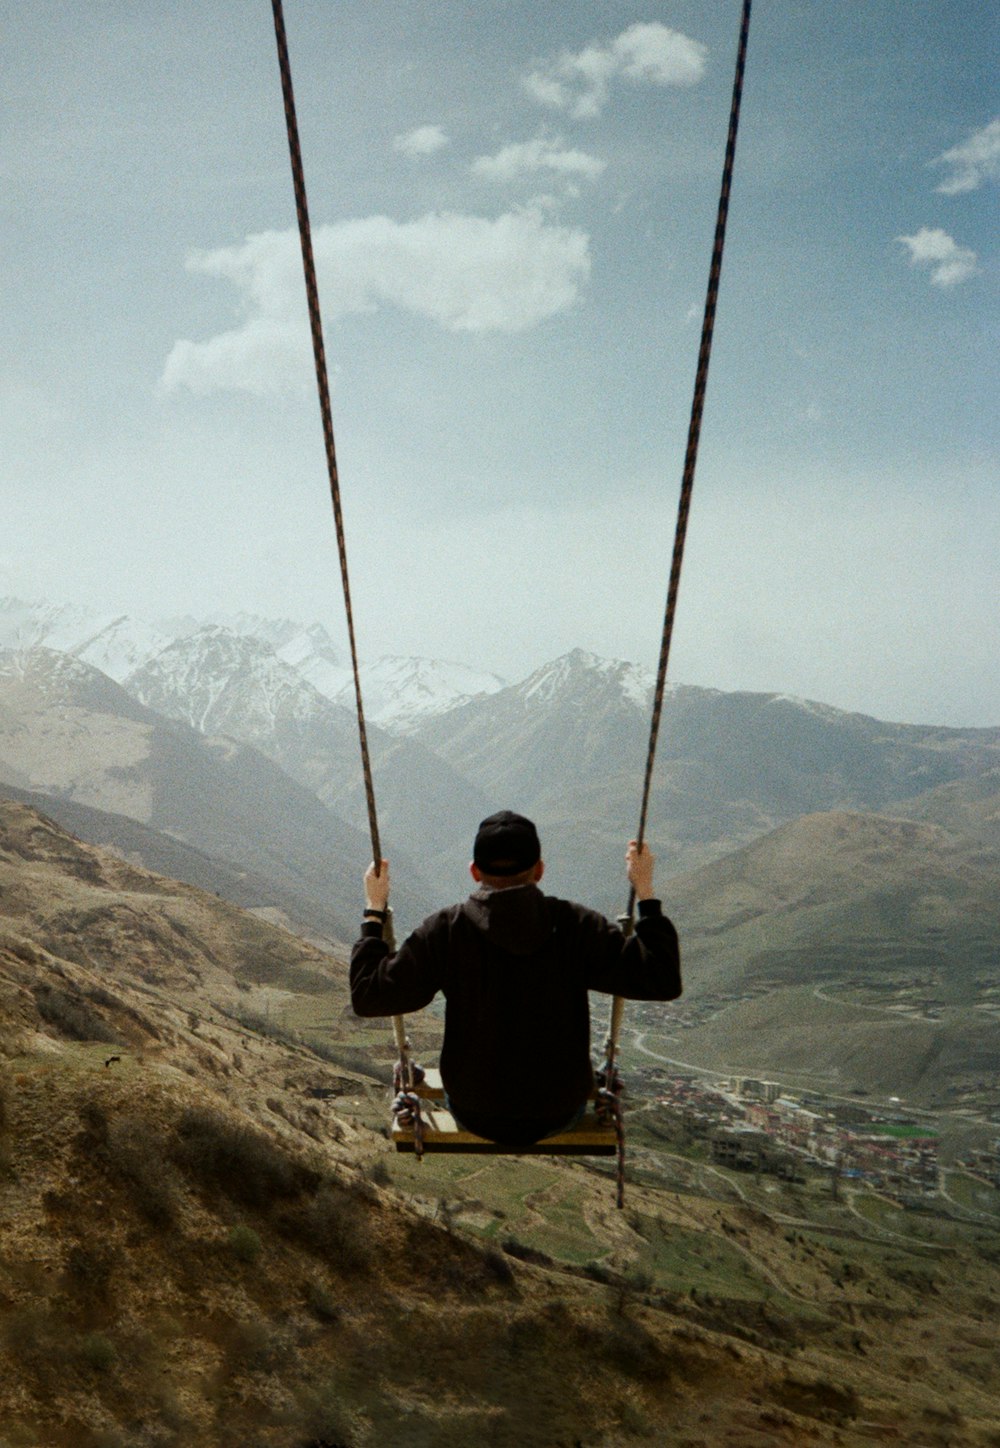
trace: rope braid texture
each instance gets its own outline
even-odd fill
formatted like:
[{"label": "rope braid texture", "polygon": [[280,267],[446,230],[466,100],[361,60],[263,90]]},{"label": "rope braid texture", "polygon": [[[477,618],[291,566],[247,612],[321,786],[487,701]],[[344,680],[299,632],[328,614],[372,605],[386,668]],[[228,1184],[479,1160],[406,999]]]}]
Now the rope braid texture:
[{"label": "rope braid texture", "polygon": [[[745,68],[752,0],[744,0],[743,4],[726,147],[692,403],[655,688],[637,837],[640,849],[644,843],[656,751],[694,480],[709,368],[729,206]],[[615,997],[605,1047],[605,1062],[598,1076],[613,1099],[604,1108],[613,1114],[619,1141],[619,1207],[622,1203],[622,1180],[624,1149],[624,1133],[621,1118],[621,1084],[615,1089],[618,1040],[624,1007],[623,999]],[[630,889],[626,913],[618,920],[626,936],[632,933],[635,909],[635,889]]]},{"label": "rope braid texture", "polygon": [[[272,0],[272,7],[293,185],[303,265],[309,319],[333,513],[335,525],[355,696],[360,748],[373,860],[378,874],[383,866],[369,748],[364,714],[347,557],[346,540],[337,464],[328,376],[305,181],[283,11],[281,0]],[[407,1088],[415,1084],[413,1067],[404,1048],[400,1055],[400,1065]],[[384,933],[391,949],[393,945],[391,915],[387,910]],[[398,1020],[401,1035],[402,1018],[394,1018],[394,1025]],[[419,1120],[419,1098],[415,1112]]]}]

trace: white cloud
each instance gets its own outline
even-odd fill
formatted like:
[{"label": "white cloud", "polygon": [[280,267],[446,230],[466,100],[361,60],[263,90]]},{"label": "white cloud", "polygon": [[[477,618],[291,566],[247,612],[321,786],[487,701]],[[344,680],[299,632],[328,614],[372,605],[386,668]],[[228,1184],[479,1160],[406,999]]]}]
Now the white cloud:
[{"label": "white cloud", "polygon": [[410,132],[398,135],[394,138],[393,147],[397,151],[410,156],[428,156],[436,153],[450,144],[448,136],[440,125],[428,124],[416,128]]},{"label": "white cloud", "polygon": [[577,149],[567,148],[561,138],[538,137],[530,141],[510,144],[492,156],[481,155],[472,164],[473,173],[486,179],[501,182],[512,181],[523,175],[551,171],[565,177],[579,177],[594,181],[606,168],[606,161]]},{"label": "white cloud", "polygon": [[972,134],[962,144],[945,152],[930,163],[933,166],[943,165],[951,168],[951,173],[936,189],[940,194],[955,195],[978,189],[986,180],[1000,180],[1000,117]]},{"label": "white cloud", "polygon": [[946,288],[962,283],[977,273],[977,254],[969,248],[958,245],[950,235],[940,228],[923,227],[912,236],[900,236],[895,239],[909,249],[911,263],[918,266],[925,265],[932,267],[930,279],[933,284]]},{"label": "white cloud", "polygon": [[308,380],[313,363],[308,322],[257,316],[249,319],[243,326],[220,334],[203,343],[182,339],[175,343],[165,363],[158,390],[163,395],[185,388],[199,396],[230,389],[264,397],[290,384]]},{"label": "white cloud", "polygon": [[633,24],[613,42],[613,51],[626,77],[638,83],[685,86],[697,83],[703,76],[707,49],[704,45],[657,22]]},{"label": "white cloud", "polygon": [[[521,332],[574,305],[590,272],[589,237],[583,231],[549,223],[539,209],[525,209],[487,218],[467,214],[433,213],[407,223],[380,216],[350,220],[314,229],[313,245],[325,324],[389,304],[424,317],[453,332]],[[273,231],[249,236],[242,245],[192,254],[187,269],[227,280],[239,291],[246,319],[238,327],[201,342],[178,340],[168,357],[159,383],[162,393],[185,387],[197,393],[234,389],[260,393],[277,391],[308,378],[312,359],[306,324],[298,233]]]},{"label": "white cloud", "polygon": [[595,117],[606,103],[611,82],[622,79],[638,84],[689,86],[700,81],[704,73],[707,49],[703,44],[658,22],[635,23],[610,42],[593,42],[577,53],[567,52],[524,77],[525,88],[539,104],[569,112],[576,119]]}]

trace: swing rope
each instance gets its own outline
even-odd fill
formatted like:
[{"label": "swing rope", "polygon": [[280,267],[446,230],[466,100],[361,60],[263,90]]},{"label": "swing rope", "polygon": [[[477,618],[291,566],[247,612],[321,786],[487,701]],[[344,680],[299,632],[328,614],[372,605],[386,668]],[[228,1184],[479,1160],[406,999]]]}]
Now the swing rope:
[{"label": "swing rope", "polygon": [[[378,874],[383,864],[370,757],[364,713],[347,559],[346,543],[323,332],[304,173],[284,19],[282,0],[272,0],[275,32],[307,300],[332,506],[335,524],[356,705],[359,740],[373,860]],[[415,1081],[402,1017],[392,1018],[399,1051],[398,1067],[404,1092],[410,1093]],[[391,913],[387,913],[383,931],[392,948]],[[419,1120],[419,1098],[413,1095],[414,1109]],[[418,1144],[422,1133],[416,1132]]]},{"label": "swing rope", "polygon": [[[706,390],[735,155],[752,0],[744,0],[722,181],[701,335],[654,696],[637,838],[640,848],[644,842],[655,759]],[[282,0],[272,0],[272,5],[316,375],[340,565],[355,696],[361,756],[373,858],[378,872],[382,861],[371,766],[364,715],[347,560],[346,545],[319,298]],[[625,1001],[615,996],[605,1046],[605,1063],[598,1075],[597,1110],[602,1119],[614,1125],[618,1144],[618,1206],[623,1204],[624,1170],[624,1130],[621,1101],[623,1087],[615,1063]],[[399,1053],[397,1115],[413,1127],[418,1157],[421,1153],[423,1133],[419,1098],[414,1091],[417,1070],[411,1061],[402,1016],[392,1018]],[[626,935],[634,929],[635,889],[630,888],[627,911],[619,920]],[[385,930],[391,944],[391,916],[387,915]]]},{"label": "swing rope", "polygon": [[[721,272],[742,95],[752,0],[744,0],[741,20],[726,148],[691,410],[654,696],[637,837],[640,848],[644,841],[669,658],[703,414]],[[618,1128],[621,1115],[621,1088],[616,1069],[618,1042],[624,1010],[624,999],[614,997],[605,1049],[605,1063],[598,1077],[601,1090],[598,1099]],[[634,925],[635,891],[631,887],[625,914],[618,920],[626,934],[630,934]],[[623,1156],[623,1136],[619,1134],[620,1149]]]}]

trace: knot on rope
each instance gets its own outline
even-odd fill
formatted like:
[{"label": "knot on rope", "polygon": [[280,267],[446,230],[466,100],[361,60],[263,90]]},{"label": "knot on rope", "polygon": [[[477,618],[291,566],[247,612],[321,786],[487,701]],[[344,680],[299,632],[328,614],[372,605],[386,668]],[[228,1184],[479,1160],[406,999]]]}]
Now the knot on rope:
[{"label": "knot on rope", "polygon": [[595,1113],[600,1121],[608,1125],[621,1115],[621,1098],[624,1092],[624,1082],[614,1065],[606,1062],[595,1074],[597,1090],[595,1105]]},{"label": "knot on rope", "polygon": [[622,1099],[624,1092],[624,1083],[613,1062],[609,1060],[595,1073],[596,1084],[595,1115],[602,1124],[614,1126],[616,1141],[616,1207],[621,1210],[624,1205],[625,1175],[625,1138]]}]

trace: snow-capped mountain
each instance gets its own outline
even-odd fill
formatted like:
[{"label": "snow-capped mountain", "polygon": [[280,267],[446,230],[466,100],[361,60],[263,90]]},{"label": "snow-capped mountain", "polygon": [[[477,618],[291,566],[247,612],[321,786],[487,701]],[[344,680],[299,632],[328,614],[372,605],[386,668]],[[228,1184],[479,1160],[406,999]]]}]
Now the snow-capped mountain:
[{"label": "snow-capped mountain", "polygon": [[652,678],[644,671],[626,662],[605,660],[578,648],[532,672],[526,679],[425,722],[414,737],[457,766],[490,794],[509,802],[517,798],[523,811],[563,810],[565,801],[584,787],[593,791],[602,781],[638,767],[644,756]]},{"label": "snow-capped mountain", "polygon": [[70,605],[55,605],[43,602],[29,602],[11,597],[0,599],[0,649],[26,650],[39,646],[43,646],[71,653],[75,645],[111,621],[112,615],[99,615],[94,611],[83,607]]},{"label": "snow-capped mountain", "polygon": [[[172,691],[176,700],[183,694],[187,702],[178,715],[199,728],[223,730],[221,724],[206,722],[235,704],[235,699],[212,699],[211,690],[219,686],[218,664],[206,642],[208,630],[217,629],[216,642],[224,636],[259,641],[270,658],[268,686],[261,677],[264,654],[248,643],[245,660],[257,658],[256,703],[246,702],[251,711],[263,706],[263,694],[279,689],[285,699],[297,687],[290,674],[277,675],[275,659],[331,703],[355,711],[355,691],[347,649],[339,647],[322,623],[305,624],[285,618],[272,619],[256,614],[215,614],[204,620],[183,614],[150,622],[129,615],[115,615],[81,607],[32,603],[10,598],[0,601],[0,648],[26,649],[42,645],[80,657],[118,682],[139,674],[166,649],[188,638],[203,636],[199,645],[185,653],[183,688],[179,679]],[[361,666],[365,718],[390,733],[407,734],[427,719],[446,712],[476,696],[497,691],[505,683],[498,676],[460,664],[425,659],[388,656]],[[181,654],[174,653],[164,666],[163,675],[180,667]],[[207,675],[201,682],[196,675],[203,665]]]},{"label": "snow-capped mountain", "polygon": [[[358,732],[352,696],[349,708],[325,697],[259,637],[238,634],[211,624],[175,642],[126,679],[125,687],[148,707],[210,735],[225,735],[256,747],[355,827],[366,827],[366,799],[362,784]],[[480,794],[457,771],[405,736],[394,739],[369,720],[368,739],[379,782],[380,812],[391,839],[412,838],[418,851],[430,849],[449,837],[451,815],[481,817],[486,811]]]},{"label": "snow-capped mountain", "polygon": [[172,718],[182,719],[204,734],[227,734],[253,744],[269,740],[278,732],[320,722],[338,734],[347,734],[353,725],[349,715],[318,692],[293,666],[279,659],[269,644],[259,637],[235,633],[219,625],[208,625],[171,643],[124,679],[126,689],[148,706]]},{"label": "snow-capped mountain", "polygon": [[80,658],[118,683],[170,643],[176,635],[172,630],[125,615],[106,613],[83,607],[30,603],[11,598],[0,599],[0,649],[25,650],[41,646]]},{"label": "snow-capped mountain", "polygon": [[[386,656],[361,671],[365,715],[392,733],[411,733],[426,720],[446,713],[472,699],[493,694],[504,687],[504,681],[497,675],[474,670],[465,665],[419,658]],[[334,697],[346,707],[354,707],[354,679],[349,679]]]},{"label": "snow-capped mountain", "polygon": [[172,638],[154,625],[144,624],[127,616],[118,616],[72,647],[73,654],[119,682],[170,643]]},{"label": "snow-capped mountain", "polygon": [[[279,641],[273,643],[277,657],[292,667],[320,693],[332,701],[341,702],[340,695],[347,690],[351,690],[350,707],[354,708],[352,678],[347,650],[342,651],[335,645],[328,632],[320,623],[308,626],[296,625],[293,631]],[[268,638],[267,632],[257,636]]]},{"label": "snow-capped mountain", "polygon": [[[616,910],[623,844],[636,828],[649,734],[652,677],[647,670],[576,649],[508,687],[489,675],[426,661],[386,659],[363,674],[379,820],[389,855],[410,852],[433,887],[450,895],[459,885],[475,824],[495,808],[516,808],[536,819],[543,835],[553,888]],[[665,697],[649,815],[649,839],[667,875],[707,862],[802,814],[833,809],[891,810],[917,796],[997,769],[1000,731],[954,731],[890,724],[779,694],[736,693],[672,684]],[[9,602],[0,605],[0,644],[11,644],[0,682],[13,695],[28,684],[19,650],[40,635],[73,651],[50,656],[51,680],[86,667],[86,653],[102,647],[117,672],[146,646],[153,655],[124,676],[134,710],[142,705],[201,730],[256,746],[303,788],[358,830],[367,826],[353,695],[334,644],[324,629],[258,619],[233,619],[256,635],[186,619],[169,621],[177,636],[159,649],[130,620]],[[95,691],[116,689],[110,678],[91,669],[88,698],[109,712]],[[7,782],[19,783],[26,770],[11,753]],[[310,681],[324,672],[329,695]],[[378,725],[391,719],[394,737]]]},{"label": "snow-capped mountain", "polygon": [[585,694],[592,697],[596,689],[608,702],[618,698],[623,705],[632,705],[644,711],[649,710],[655,678],[652,672],[632,663],[604,659],[582,649],[574,649],[569,653],[542,666],[513,688],[527,710],[543,707],[558,699]]}]

